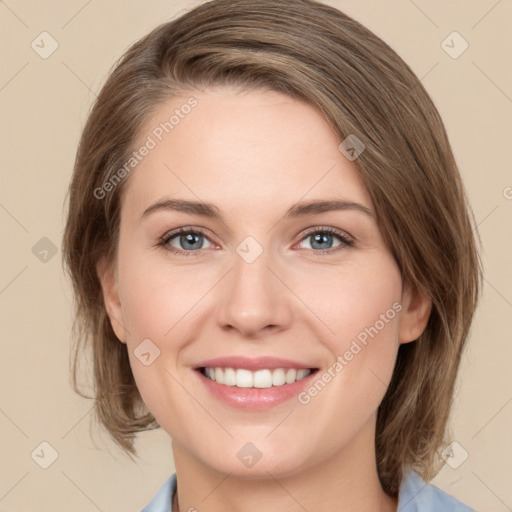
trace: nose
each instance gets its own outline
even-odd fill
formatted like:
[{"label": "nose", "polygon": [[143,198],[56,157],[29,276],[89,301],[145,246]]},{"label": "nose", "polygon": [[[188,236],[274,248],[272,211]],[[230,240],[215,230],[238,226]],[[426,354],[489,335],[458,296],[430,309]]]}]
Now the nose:
[{"label": "nose", "polygon": [[226,276],[218,290],[217,322],[222,329],[236,331],[238,335],[246,338],[259,339],[271,332],[275,333],[288,328],[292,320],[292,293],[286,285],[286,279],[274,267],[264,251],[255,261],[249,263],[235,253],[233,268]]}]

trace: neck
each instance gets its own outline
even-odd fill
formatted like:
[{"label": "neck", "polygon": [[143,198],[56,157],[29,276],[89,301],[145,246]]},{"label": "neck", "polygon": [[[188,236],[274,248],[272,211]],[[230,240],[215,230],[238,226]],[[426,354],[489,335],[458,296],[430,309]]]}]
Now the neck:
[{"label": "neck", "polygon": [[207,510],[211,512],[221,512],[228,510],[239,512],[251,512],[262,509],[268,512],[280,511],[299,512],[318,510],[335,510],[341,512],[359,512],[363,510],[371,510],[377,512],[397,512],[397,499],[387,495],[382,488],[377,473],[374,444],[375,424],[374,420],[369,422],[352,442],[315,466],[281,477],[276,469],[261,472],[259,477],[251,479],[237,477],[235,472],[224,474],[216,471],[195,457],[181,445],[173,441],[173,451],[177,475],[179,511],[196,510]]}]

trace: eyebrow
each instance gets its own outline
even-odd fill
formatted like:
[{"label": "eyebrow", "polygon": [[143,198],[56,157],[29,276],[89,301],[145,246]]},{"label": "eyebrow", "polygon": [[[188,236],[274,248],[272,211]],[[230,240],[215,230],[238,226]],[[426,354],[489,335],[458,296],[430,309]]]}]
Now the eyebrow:
[{"label": "eyebrow", "polygon": [[[374,218],[373,212],[364,205],[351,201],[332,199],[334,200],[314,200],[298,203],[289,208],[283,218],[295,218],[322,213],[330,211],[344,211],[349,210],[358,211]],[[174,211],[198,215],[204,217],[215,219],[224,222],[222,215],[218,207],[211,203],[202,202],[177,199],[164,199],[156,202],[148,207],[141,216],[141,221],[149,215],[158,211]]]}]

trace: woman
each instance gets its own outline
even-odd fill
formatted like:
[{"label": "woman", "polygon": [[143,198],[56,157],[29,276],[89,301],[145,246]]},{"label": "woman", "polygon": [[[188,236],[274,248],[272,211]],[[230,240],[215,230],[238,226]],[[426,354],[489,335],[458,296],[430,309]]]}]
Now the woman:
[{"label": "woman", "polygon": [[443,124],[432,101],[409,67],[382,40],[338,10],[309,0],[213,0],[156,29],[128,49],[101,90],[83,132],[70,189],[68,218],[62,247],[76,294],[77,361],[86,342],[93,348],[96,413],[116,442],[132,455],[135,433],[162,426],[172,439],[175,473],[168,479],[144,511],[291,510],[467,511],[471,509],[427,483],[438,471],[456,375],[481,286],[481,269],[472,227],[472,216]]}]

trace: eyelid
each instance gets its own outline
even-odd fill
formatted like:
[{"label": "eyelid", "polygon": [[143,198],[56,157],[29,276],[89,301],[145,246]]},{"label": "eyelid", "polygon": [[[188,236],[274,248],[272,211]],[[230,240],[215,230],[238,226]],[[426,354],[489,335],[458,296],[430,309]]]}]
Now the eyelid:
[{"label": "eyelid", "polygon": [[304,230],[297,236],[301,236],[301,241],[305,237],[313,233],[320,232],[326,232],[340,236],[341,236],[352,241],[356,241],[356,238],[343,229],[337,228],[331,226],[323,225],[315,225],[311,227]]}]

